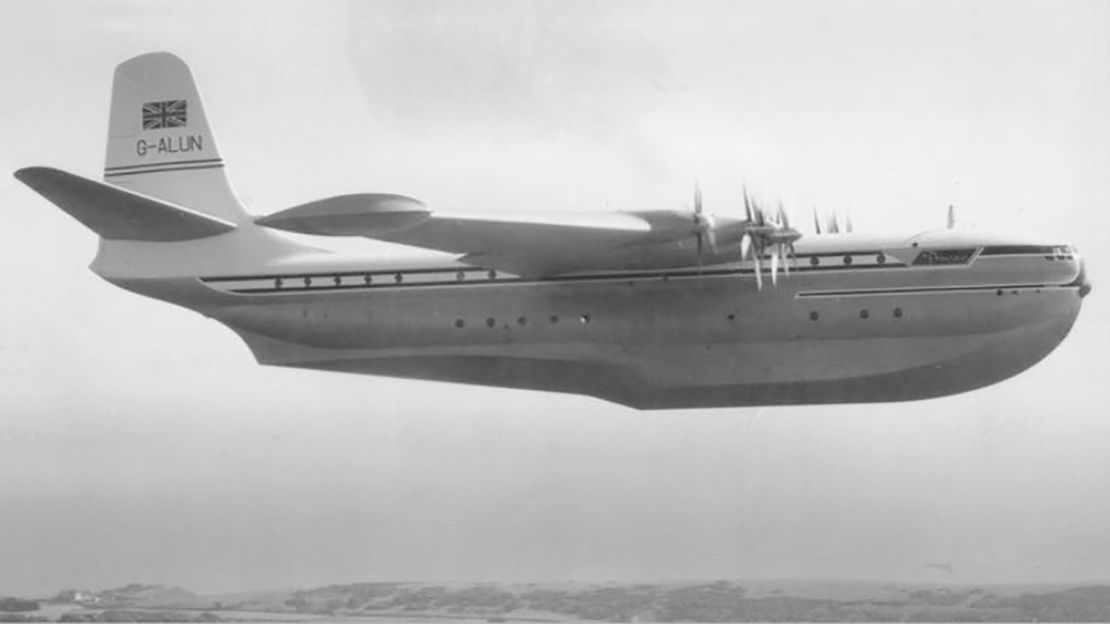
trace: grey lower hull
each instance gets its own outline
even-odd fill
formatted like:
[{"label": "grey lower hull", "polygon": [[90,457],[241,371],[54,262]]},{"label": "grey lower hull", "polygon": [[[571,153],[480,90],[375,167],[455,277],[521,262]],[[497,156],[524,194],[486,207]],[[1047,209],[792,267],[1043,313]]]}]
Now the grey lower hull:
[{"label": "grey lower hull", "polygon": [[[926,364],[910,353],[917,348],[914,340],[883,339],[854,341],[853,352],[865,354],[873,349],[876,361],[890,362],[900,359],[907,365],[863,374],[837,375],[835,371],[825,371],[823,378],[788,381],[744,381],[744,369],[758,363],[761,352],[776,351],[782,363],[788,363],[793,352],[797,357],[796,368],[803,369],[821,352],[834,358],[845,346],[834,341],[789,341],[718,347],[710,363],[741,362],[733,372],[734,381],[707,383],[697,372],[699,363],[685,347],[633,350],[620,357],[599,353],[593,358],[564,359],[507,353],[466,354],[458,353],[397,355],[304,347],[240,331],[262,363],[322,370],[583,394],[641,409],[887,402],[927,399],[976,389],[1010,378],[1045,358],[1064,338],[1075,321],[1078,303],[1072,312],[1067,311],[1046,321],[982,335],[960,336],[949,354],[934,354]],[[659,374],[669,370],[670,379]]]}]

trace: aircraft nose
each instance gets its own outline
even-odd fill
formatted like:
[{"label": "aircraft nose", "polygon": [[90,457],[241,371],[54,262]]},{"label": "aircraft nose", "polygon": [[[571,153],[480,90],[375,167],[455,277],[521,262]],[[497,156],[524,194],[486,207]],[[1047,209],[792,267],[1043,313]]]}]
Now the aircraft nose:
[{"label": "aircraft nose", "polygon": [[1076,282],[1079,287],[1078,292],[1081,297],[1085,297],[1092,291],[1092,286],[1088,278],[1084,259],[1080,258],[1079,261],[1079,273],[1076,279]]}]

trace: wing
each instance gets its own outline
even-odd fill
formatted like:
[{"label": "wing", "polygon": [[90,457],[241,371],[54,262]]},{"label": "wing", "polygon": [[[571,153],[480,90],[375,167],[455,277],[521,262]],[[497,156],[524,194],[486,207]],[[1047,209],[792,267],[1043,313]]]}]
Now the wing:
[{"label": "wing", "polygon": [[[488,212],[431,212],[419,201],[399,195],[363,194],[335,197],[291,208],[256,220],[260,225],[301,233],[336,236],[359,236],[461,254],[466,262],[521,275],[553,275],[581,271],[640,265],[646,253],[644,247],[678,243],[689,247],[694,238],[689,214],[673,211],[633,212],[524,212],[520,213]],[[697,260],[686,252],[681,263],[688,264]]]}]

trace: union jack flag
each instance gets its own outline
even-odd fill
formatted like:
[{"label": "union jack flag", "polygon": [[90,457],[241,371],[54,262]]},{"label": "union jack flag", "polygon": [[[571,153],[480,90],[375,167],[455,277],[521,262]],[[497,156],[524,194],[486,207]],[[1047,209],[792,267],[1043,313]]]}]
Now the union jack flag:
[{"label": "union jack flag", "polygon": [[187,120],[187,100],[169,100],[167,101],[144,103],[142,107],[142,121],[144,130],[185,127]]}]

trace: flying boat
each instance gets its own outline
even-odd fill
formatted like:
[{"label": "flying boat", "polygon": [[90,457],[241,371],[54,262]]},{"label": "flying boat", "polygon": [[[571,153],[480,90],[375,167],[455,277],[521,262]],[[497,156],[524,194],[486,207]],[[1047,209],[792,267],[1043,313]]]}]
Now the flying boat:
[{"label": "flying boat", "polygon": [[[780,204],[773,209],[744,192],[743,215],[719,216],[706,212],[698,189],[690,209],[614,212],[497,212],[486,210],[439,210],[409,196],[380,192],[334,196],[255,217],[246,211],[232,190],[190,70],[179,57],[162,52],[138,56],[119,65],[115,72],[103,182],[48,167],[21,168],[14,176],[101,237],[92,271],[120,288],[189,308],[225,325],[240,336],[260,364],[587,395],[641,409],[908,401],[970,391],[1013,377],[1048,355],[1068,334],[1091,287],[1077,251],[1063,241],[977,234],[950,227],[911,235],[879,236],[854,233],[833,219],[803,235]],[[317,248],[290,233],[395,242],[421,251],[400,257]]]}]

